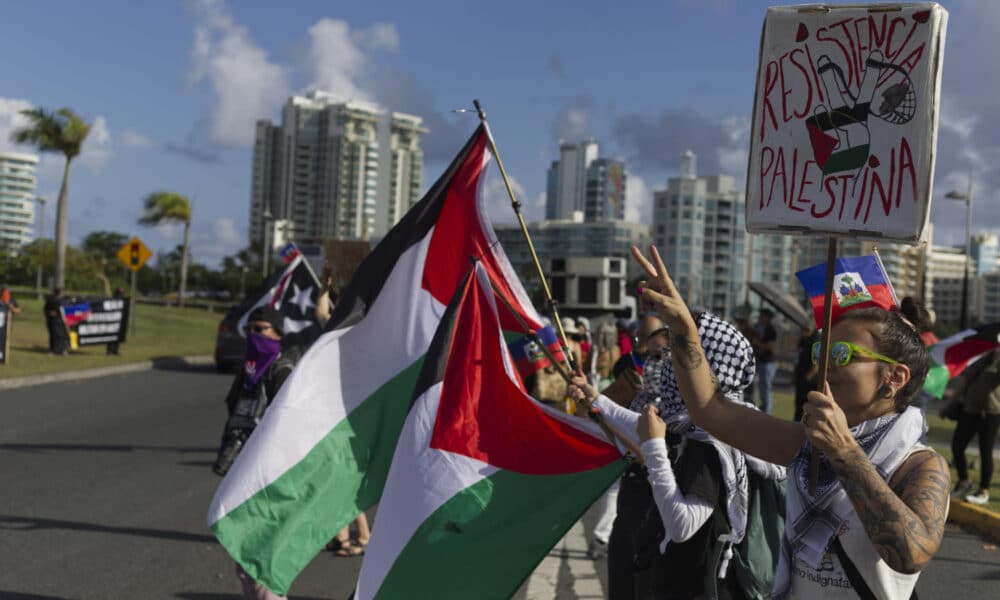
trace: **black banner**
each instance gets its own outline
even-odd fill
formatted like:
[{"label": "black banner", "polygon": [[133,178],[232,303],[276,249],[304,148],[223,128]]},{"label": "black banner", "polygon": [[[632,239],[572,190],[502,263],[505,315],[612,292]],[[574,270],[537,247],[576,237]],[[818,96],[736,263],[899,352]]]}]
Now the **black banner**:
[{"label": "black banner", "polygon": [[0,364],[6,364],[8,360],[8,345],[10,326],[10,313],[8,307],[4,304],[0,304]]},{"label": "black banner", "polygon": [[74,299],[64,302],[62,306],[65,321],[71,336],[71,341],[75,336],[75,343],[79,346],[125,342],[129,312],[129,300],[125,298],[96,298],[94,299]]}]

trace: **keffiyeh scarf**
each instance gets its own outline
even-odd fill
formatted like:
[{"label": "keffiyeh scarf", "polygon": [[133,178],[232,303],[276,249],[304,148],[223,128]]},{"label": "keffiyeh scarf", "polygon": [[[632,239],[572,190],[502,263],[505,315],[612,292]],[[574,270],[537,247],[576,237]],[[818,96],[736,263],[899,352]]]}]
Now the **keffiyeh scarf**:
[{"label": "keffiyeh scarf", "polygon": [[[813,568],[819,568],[831,542],[854,510],[853,506],[826,457],[821,455],[816,495],[812,498],[808,492],[808,479],[809,463],[813,449],[807,441],[789,466],[790,472],[787,501],[786,527],[782,542],[782,551],[776,573],[773,598],[786,598],[789,591],[791,582],[791,569],[795,560],[801,560]],[[924,423],[920,409],[911,406],[902,413],[893,413],[863,422],[850,429],[852,435],[871,461],[883,479],[887,479],[906,458],[923,433]]]},{"label": "keffiyeh scarf", "polygon": [[[665,353],[657,360],[647,360],[643,371],[644,385],[630,406],[631,411],[642,412],[650,404],[656,406],[670,433],[681,436],[682,440],[678,448],[680,458],[687,440],[697,440],[711,445],[719,454],[732,545],[741,542],[746,532],[748,504],[748,466],[761,476],[770,479],[784,479],[785,469],[753,458],[721,442],[692,422],[682,399],[672,362]],[[755,371],[753,351],[749,342],[735,327],[711,313],[702,313],[696,320],[703,349],[709,366],[718,379],[719,389],[728,400],[751,406],[743,401],[743,390],[753,383]]]}]

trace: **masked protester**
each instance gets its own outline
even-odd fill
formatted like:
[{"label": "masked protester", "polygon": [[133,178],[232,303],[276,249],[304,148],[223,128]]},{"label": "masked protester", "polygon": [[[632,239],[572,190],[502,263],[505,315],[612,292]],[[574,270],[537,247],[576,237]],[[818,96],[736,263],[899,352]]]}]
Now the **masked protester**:
[{"label": "masked protester", "polygon": [[213,468],[219,476],[225,474],[271,402],[292,370],[300,355],[296,348],[282,349],[282,335],[283,317],[271,307],[259,307],[249,314],[246,329],[246,351],[242,369],[238,373],[226,398],[229,417],[225,429],[217,460]]},{"label": "masked protester", "polygon": [[[212,469],[219,475],[225,475],[268,407],[293,369],[300,353],[296,348],[282,349],[283,317],[271,307],[258,307],[252,311],[247,320],[246,333],[247,346],[243,367],[234,381],[226,400],[229,416],[225,428],[217,459]],[[247,600],[278,600],[282,598],[254,580],[237,564],[236,573],[241,582],[243,597]]]}]

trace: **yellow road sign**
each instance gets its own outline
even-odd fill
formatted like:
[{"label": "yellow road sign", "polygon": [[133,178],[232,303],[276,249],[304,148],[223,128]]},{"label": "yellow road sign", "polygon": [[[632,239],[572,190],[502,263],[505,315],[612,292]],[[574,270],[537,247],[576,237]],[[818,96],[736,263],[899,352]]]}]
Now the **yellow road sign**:
[{"label": "yellow road sign", "polygon": [[138,271],[145,262],[152,256],[152,252],[142,242],[138,237],[134,237],[120,249],[117,255],[120,261],[133,272]]}]

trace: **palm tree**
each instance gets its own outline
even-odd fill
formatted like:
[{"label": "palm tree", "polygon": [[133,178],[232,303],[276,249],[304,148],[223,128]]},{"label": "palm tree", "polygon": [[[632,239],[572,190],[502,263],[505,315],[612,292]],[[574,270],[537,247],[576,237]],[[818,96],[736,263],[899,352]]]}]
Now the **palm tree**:
[{"label": "palm tree", "polygon": [[185,294],[189,251],[189,236],[192,214],[192,207],[190,199],[178,193],[170,191],[158,191],[147,196],[144,202],[145,214],[137,221],[142,225],[157,225],[163,223],[184,223],[184,231],[181,258],[178,305],[183,307]]},{"label": "palm tree", "polygon": [[71,161],[80,154],[82,145],[92,127],[67,107],[54,112],[39,108],[20,111],[32,124],[16,130],[11,134],[11,140],[22,145],[28,143],[35,145],[40,152],[58,152],[64,154],[66,161],[57,206],[56,229],[55,241],[56,247],[54,288],[64,288],[65,277],[66,247],[68,228],[68,180]]}]

